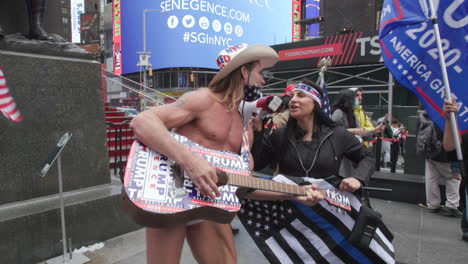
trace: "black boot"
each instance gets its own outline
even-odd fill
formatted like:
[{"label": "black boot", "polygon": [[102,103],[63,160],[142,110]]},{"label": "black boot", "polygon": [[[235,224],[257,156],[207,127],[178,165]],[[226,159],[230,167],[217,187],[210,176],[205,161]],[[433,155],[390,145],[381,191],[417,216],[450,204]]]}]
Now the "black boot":
[{"label": "black boot", "polygon": [[28,37],[31,39],[48,40],[52,40],[52,39],[43,28],[43,18],[46,8],[47,0],[25,0],[28,8],[29,24],[29,33]]}]

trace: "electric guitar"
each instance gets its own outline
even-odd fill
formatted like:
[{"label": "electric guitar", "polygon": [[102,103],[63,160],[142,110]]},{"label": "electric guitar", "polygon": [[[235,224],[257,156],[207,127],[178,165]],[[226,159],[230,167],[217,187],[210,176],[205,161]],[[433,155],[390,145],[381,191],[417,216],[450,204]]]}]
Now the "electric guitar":
[{"label": "electric guitar", "polygon": [[[194,155],[199,155],[209,162],[217,170],[218,184],[221,196],[214,199],[202,195],[189,178],[180,167],[167,157],[148,148],[137,140],[134,141],[129,154],[123,181],[123,203],[125,211],[131,216],[136,223],[149,227],[169,227],[200,219],[209,220],[221,223],[230,223],[240,209],[241,204],[236,194],[238,187],[254,188],[255,189],[299,195],[307,195],[303,186],[282,183],[251,176],[248,165],[244,162],[241,156],[231,152],[214,150],[203,147],[178,134],[170,133],[174,138],[191,150]],[[343,192],[327,189],[322,191],[327,202],[334,207],[349,211],[351,208],[349,200]]]}]

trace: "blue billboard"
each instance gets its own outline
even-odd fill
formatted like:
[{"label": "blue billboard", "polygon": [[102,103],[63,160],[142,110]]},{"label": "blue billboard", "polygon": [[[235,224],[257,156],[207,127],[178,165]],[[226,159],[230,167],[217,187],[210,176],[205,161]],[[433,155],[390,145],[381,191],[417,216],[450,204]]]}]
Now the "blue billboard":
[{"label": "blue billboard", "polygon": [[[321,12],[320,11],[320,0],[306,0],[305,19],[310,19],[320,17]],[[313,24],[309,24],[308,29],[308,37],[320,37],[320,25],[319,23],[315,23]]]},{"label": "blue billboard", "polygon": [[122,41],[121,46],[121,61],[122,73],[129,73],[138,72],[139,52],[143,52],[143,10],[159,10],[146,12],[146,43],[147,51],[152,53],[150,61],[154,69],[182,67],[218,68],[215,61],[218,54],[223,48],[241,43],[274,45],[291,42],[292,36],[291,28],[292,24],[292,0],[119,0],[121,7],[120,12]]}]

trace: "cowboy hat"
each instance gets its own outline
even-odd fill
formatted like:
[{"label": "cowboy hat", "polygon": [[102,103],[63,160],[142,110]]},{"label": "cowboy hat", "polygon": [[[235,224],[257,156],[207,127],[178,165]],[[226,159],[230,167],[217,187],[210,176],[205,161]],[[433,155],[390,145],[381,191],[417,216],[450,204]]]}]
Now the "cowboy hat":
[{"label": "cowboy hat", "polygon": [[245,64],[255,61],[259,61],[263,69],[265,68],[272,67],[279,60],[279,56],[275,50],[268,46],[259,44],[254,45],[250,46],[244,43],[242,43],[225,49],[220,52],[216,60],[217,63],[220,68],[220,70],[214,77],[210,83],[216,83],[231,73],[231,72]]}]

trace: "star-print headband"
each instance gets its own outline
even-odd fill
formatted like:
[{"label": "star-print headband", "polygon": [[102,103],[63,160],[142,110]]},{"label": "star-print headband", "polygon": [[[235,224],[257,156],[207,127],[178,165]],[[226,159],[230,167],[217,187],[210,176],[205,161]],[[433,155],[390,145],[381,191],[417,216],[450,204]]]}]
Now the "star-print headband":
[{"label": "star-print headband", "polygon": [[312,86],[302,83],[297,83],[293,91],[295,91],[297,90],[305,92],[305,94],[320,105],[320,107],[322,106],[322,102],[320,93],[314,88]]}]

